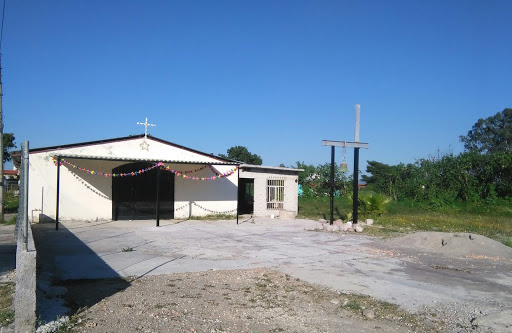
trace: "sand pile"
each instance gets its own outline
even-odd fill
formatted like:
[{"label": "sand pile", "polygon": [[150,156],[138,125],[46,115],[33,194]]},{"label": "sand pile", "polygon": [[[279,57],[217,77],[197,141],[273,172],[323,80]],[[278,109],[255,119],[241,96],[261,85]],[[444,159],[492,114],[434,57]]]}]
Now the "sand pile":
[{"label": "sand pile", "polygon": [[468,258],[508,259],[512,260],[512,248],[506,246],[501,243],[480,235],[468,233],[454,233],[432,232],[419,232],[401,237],[390,239],[385,241],[386,244],[395,247],[409,248],[425,252],[430,252],[442,254],[449,257]]}]

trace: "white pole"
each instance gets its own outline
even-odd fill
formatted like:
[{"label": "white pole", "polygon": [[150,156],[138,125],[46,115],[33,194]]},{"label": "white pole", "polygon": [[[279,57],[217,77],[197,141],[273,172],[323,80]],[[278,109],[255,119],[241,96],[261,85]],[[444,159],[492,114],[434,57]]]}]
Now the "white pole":
[{"label": "white pole", "polygon": [[360,136],[360,104],[356,104],[355,107],[355,138],[354,140],[355,142],[359,142]]}]

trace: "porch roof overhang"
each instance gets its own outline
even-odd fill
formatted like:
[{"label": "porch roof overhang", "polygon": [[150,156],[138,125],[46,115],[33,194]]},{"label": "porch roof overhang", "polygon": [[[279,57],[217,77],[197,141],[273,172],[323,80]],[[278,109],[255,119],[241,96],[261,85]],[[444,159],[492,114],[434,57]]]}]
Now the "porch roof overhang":
[{"label": "porch roof overhang", "polygon": [[156,163],[160,162],[164,163],[183,164],[192,164],[215,165],[240,165],[241,163],[233,161],[231,162],[225,161],[227,162],[199,161],[193,161],[160,159],[146,158],[127,157],[111,156],[95,156],[89,155],[67,154],[55,154],[52,156],[56,158],[67,159],[73,159],[94,160],[101,161],[124,162],[152,162]]},{"label": "porch roof overhang", "polygon": [[240,167],[242,170],[247,169],[245,170],[256,169],[264,170],[277,171],[281,171],[294,172],[298,173],[304,171],[304,169],[291,168],[285,167],[276,167],[270,166],[256,165],[246,164],[241,162]]},{"label": "porch roof overhang", "polygon": [[[236,161],[232,161],[226,160],[225,162],[203,161],[196,161],[172,160],[160,159],[142,158],[130,157],[108,156],[81,155],[77,154],[52,154],[51,156],[57,159],[77,159],[88,160],[120,162],[155,162],[183,164],[192,164],[215,165],[233,165],[239,167],[241,163]],[[57,196],[55,226],[58,231],[59,219],[59,199],[60,177],[60,167],[61,163],[57,163],[57,182],[56,186]],[[159,206],[157,198],[156,217],[156,226],[159,227]],[[239,218],[238,213],[239,205],[237,196],[237,215],[236,219],[238,225],[238,219]],[[159,186],[157,185],[156,193],[159,193]],[[237,173],[237,177],[239,177],[239,173]],[[158,172],[161,169],[157,168]]]}]

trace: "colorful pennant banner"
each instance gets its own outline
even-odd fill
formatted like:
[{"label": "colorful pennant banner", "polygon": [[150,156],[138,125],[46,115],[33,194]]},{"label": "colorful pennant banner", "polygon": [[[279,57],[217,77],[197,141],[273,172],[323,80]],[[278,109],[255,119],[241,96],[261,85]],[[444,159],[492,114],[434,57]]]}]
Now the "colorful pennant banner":
[{"label": "colorful pennant banner", "polygon": [[174,173],[176,176],[180,177],[180,176],[186,179],[195,180],[207,181],[208,180],[213,180],[227,177],[233,174],[238,170],[238,165],[234,168],[223,174],[219,174],[209,165],[208,165],[214,174],[215,172],[215,176],[209,177],[192,177],[188,176],[188,174],[178,171],[174,170],[170,167],[165,165],[163,165],[163,169],[170,172]]},{"label": "colorful pennant banner", "polygon": [[[171,172],[180,177],[191,180],[198,180],[205,181],[218,179],[227,177],[233,174],[238,170],[238,165],[234,168],[223,174],[217,173],[211,165],[206,165],[197,169],[193,170],[185,171],[180,171],[174,170],[169,166],[161,162],[159,162],[147,168],[134,171],[126,173],[109,173],[99,172],[80,167],[64,159],[60,159],[60,165],[67,165],[72,168],[79,170],[92,175],[96,175],[108,177],[122,177],[137,176],[159,167],[163,170]],[[203,170],[209,166],[215,176],[209,177],[190,177],[189,174],[197,172]],[[52,158],[55,165],[58,163],[57,158],[53,157]]]}]

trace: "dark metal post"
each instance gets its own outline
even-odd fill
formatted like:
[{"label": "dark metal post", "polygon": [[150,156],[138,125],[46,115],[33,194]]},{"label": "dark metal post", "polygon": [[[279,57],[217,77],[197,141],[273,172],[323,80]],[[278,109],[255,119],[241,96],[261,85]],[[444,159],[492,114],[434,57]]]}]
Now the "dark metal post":
[{"label": "dark metal post", "polygon": [[58,230],[59,218],[59,205],[60,185],[60,157],[57,157],[57,176],[56,195],[56,216],[55,220],[56,224],[55,226],[55,230]]},{"label": "dark metal post", "polygon": [[239,198],[240,194],[239,192],[240,190],[239,185],[240,187],[239,179],[240,181],[239,172],[239,167],[238,165],[237,174],[237,208],[236,212],[237,216],[236,221],[237,219],[237,226],[239,223]]},{"label": "dark metal post", "polygon": [[161,169],[159,166],[157,169],[157,175],[156,194],[156,226],[159,227],[160,211],[159,193],[160,191],[160,177]]},{"label": "dark metal post", "polygon": [[335,146],[331,146],[331,162],[330,183],[330,225],[333,225],[333,219],[334,199],[334,173],[335,153]]},{"label": "dark metal post", "polygon": [[358,223],[358,180],[359,158],[359,149],[361,148],[354,148],[354,163],[353,184],[353,223]]}]

